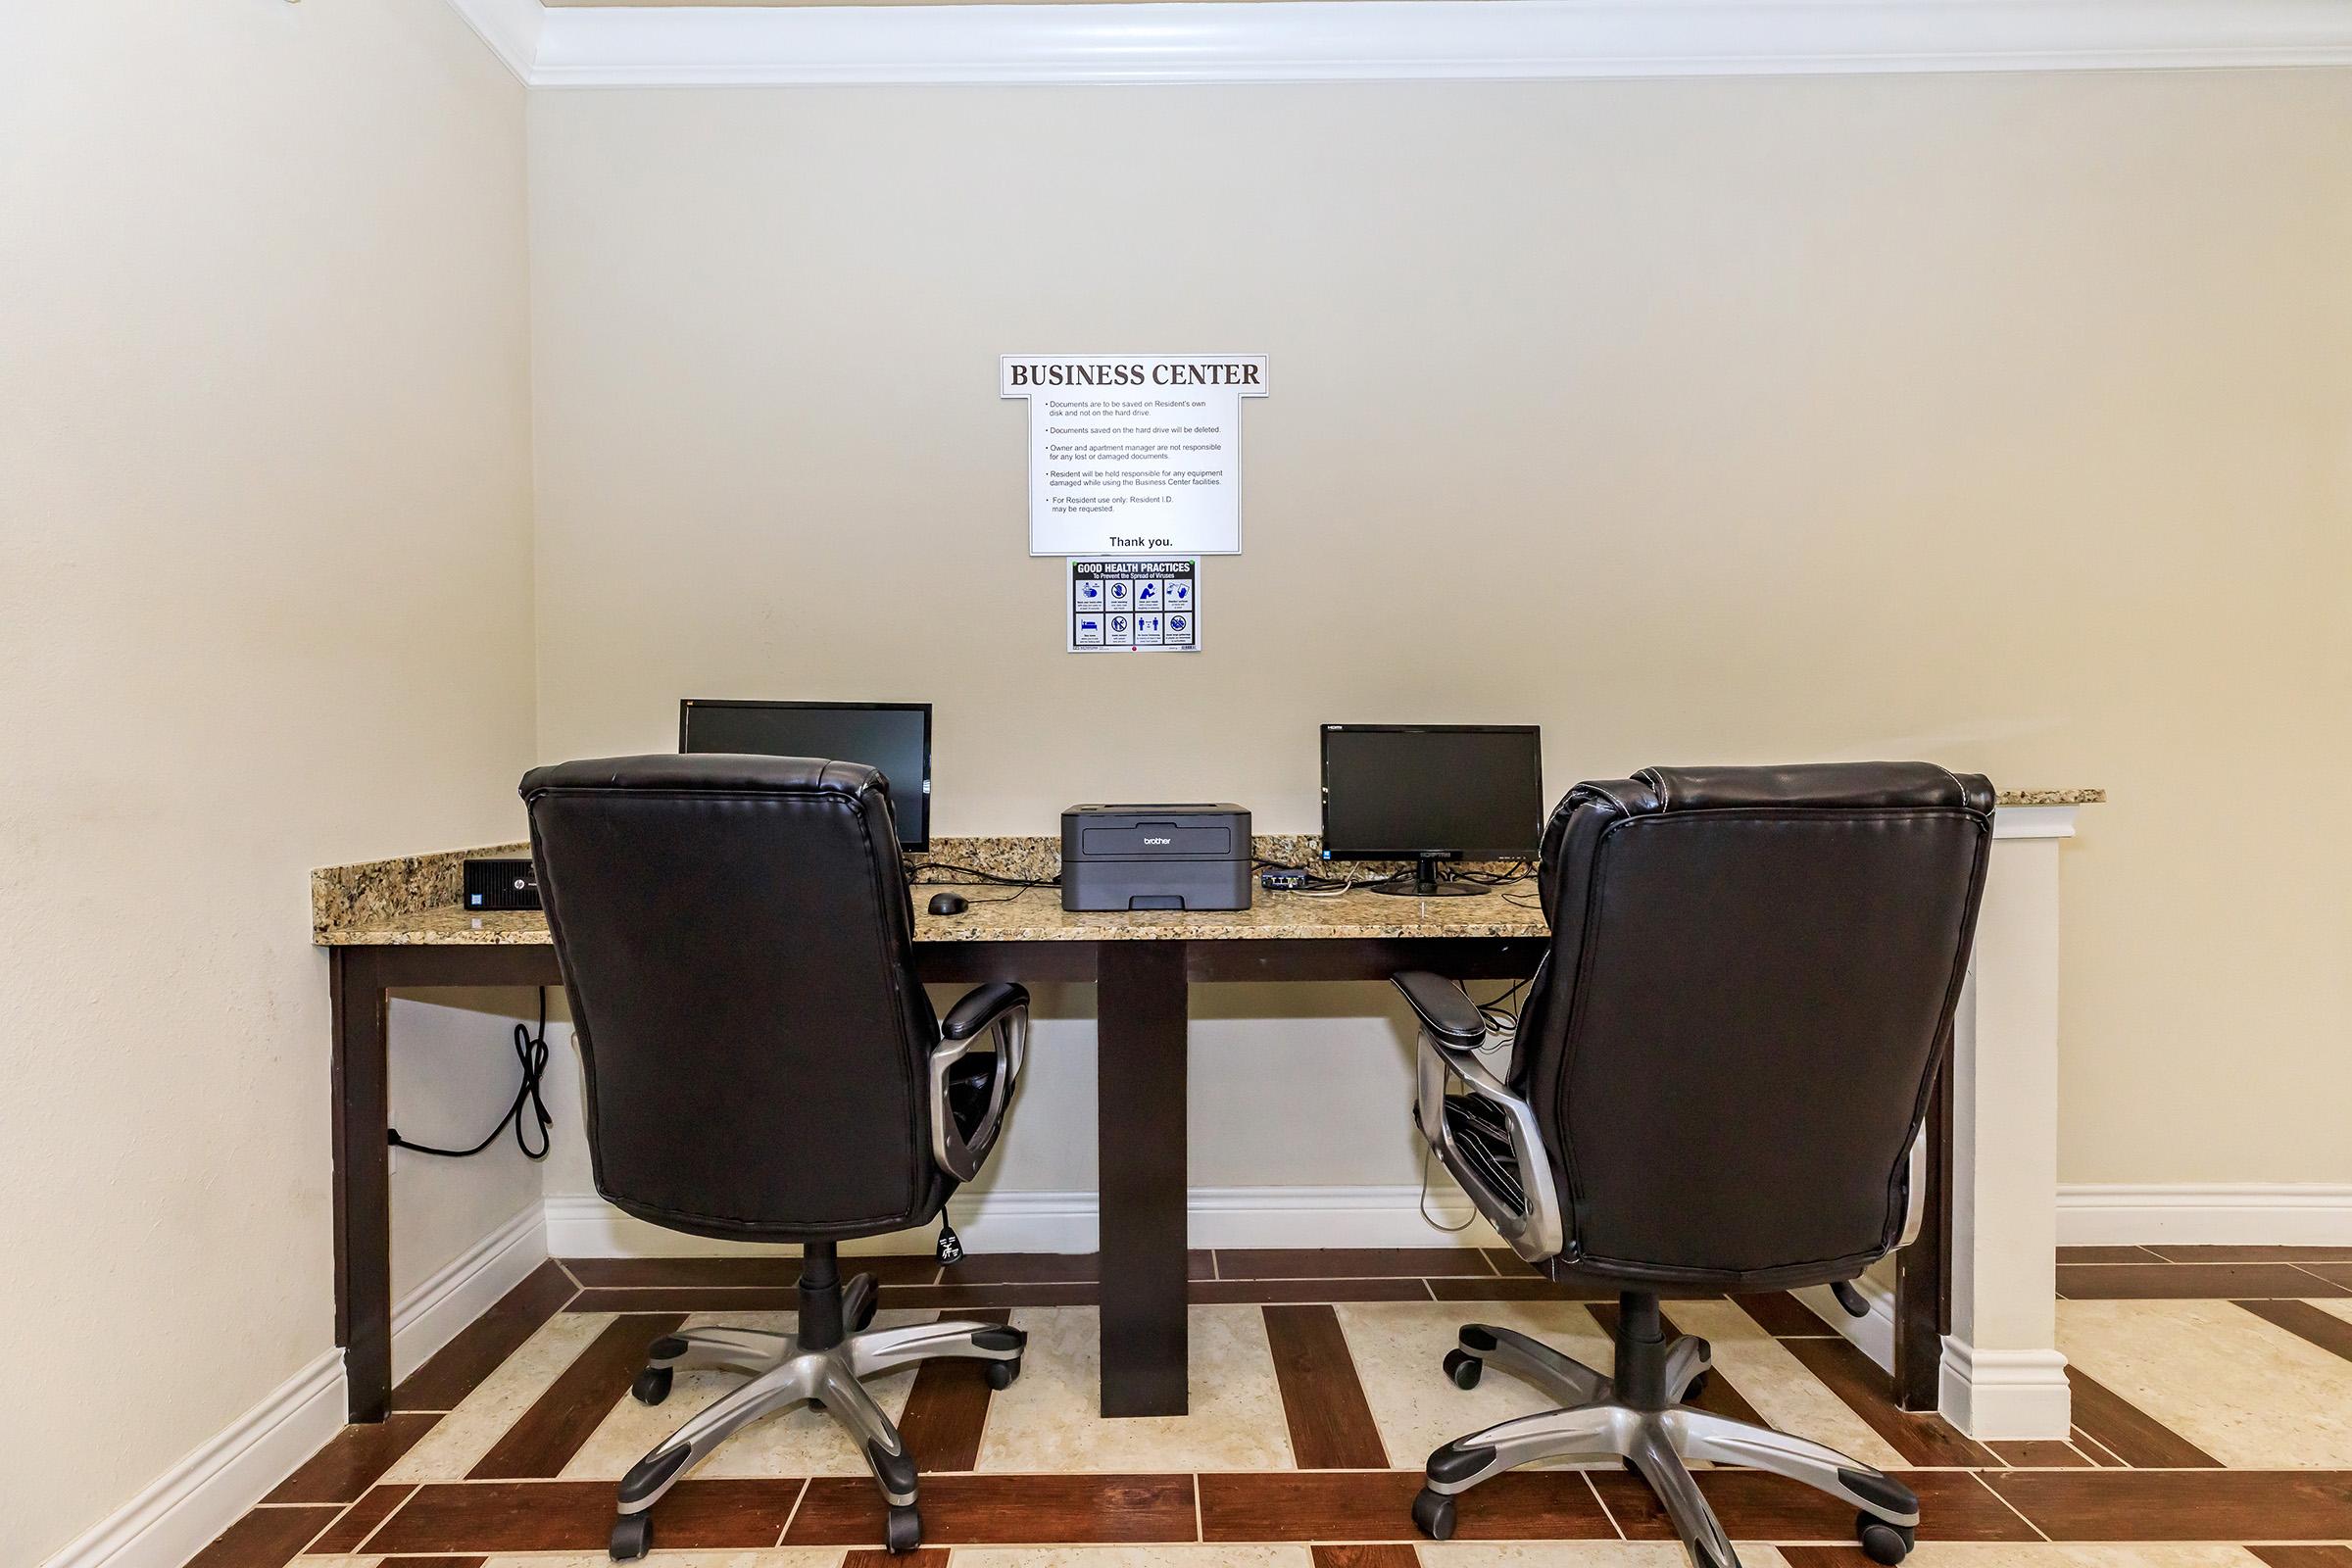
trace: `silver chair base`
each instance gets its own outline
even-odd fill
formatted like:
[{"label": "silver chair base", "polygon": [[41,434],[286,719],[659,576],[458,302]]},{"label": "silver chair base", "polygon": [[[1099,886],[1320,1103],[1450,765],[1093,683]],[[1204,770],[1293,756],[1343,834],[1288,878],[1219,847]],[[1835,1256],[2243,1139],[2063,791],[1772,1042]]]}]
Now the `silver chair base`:
[{"label": "silver chair base", "polygon": [[1876,1562],[1896,1563],[1909,1551],[1919,1518],[1917,1498],[1886,1474],[1809,1440],[1723,1416],[1681,1402],[1711,1366],[1706,1341],[1684,1335],[1665,1349],[1664,1405],[1648,1409],[1621,1399],[1611,1379],[1525,1335],[1494,1326],[1469,1325],[1446,1366],[1459,1386],[1474,1387],[1483,1364],[1491,1362],[1562,1402],[1562,1407],[1497,1424],[1446,1445],[1430,1454],[1425,1490],[1414,1505],[1415,1522],[1436,1540],[1452,1535],[1454,1496],[1506,1470],[1548,1459],[1624,1460],[1642,1477],[1659,1498],[1696,1568],[1739,1568],[1739,1557],[1688,1466],[1692,1460],[1750,1467],[1790,1478],[1855,1506],[1861,1545]]},{"label": "silver chair base", "polygon": [[640,1556],[651,1546],[651,1522],[643,1517],[665,1494],[734,1433],[773,1413],[807,1402],[822,1408],[859,1446],[890,1509],[888,1544],[894,1552],[911,1549],[920,1540],[915,1464],[892,1420],[863,1386],[863,1380],[927,1360],[956,1356],[988,1362],[991,1385],[1005,1388],[1018,1373],[1026,1333],[995,1322],[951,1321],[854,1332],[827,1348],[808,1348],[798,1335],[722,1326],[689,1330],[655,1341],[633,1392],[642,1402],[657,1404],[666,1397],[675,1371],[716,1367],[748,1373],[751,1380],[704,1408],[632,1467],[621,1483],[612,1554],[616,1560]]}]

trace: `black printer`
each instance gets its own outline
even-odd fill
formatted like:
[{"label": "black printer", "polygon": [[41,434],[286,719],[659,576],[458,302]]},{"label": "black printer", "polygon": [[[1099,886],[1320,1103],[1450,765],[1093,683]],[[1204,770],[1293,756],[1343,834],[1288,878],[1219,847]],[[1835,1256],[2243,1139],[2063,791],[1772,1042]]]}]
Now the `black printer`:
[{"label": "black printer", "polygon": [[1236,804],[1083,805],[1067,808],[1062,815],[1061,895],[1065,910],[1194,909],[1242,909],[1251,906],[1251,813]]}]

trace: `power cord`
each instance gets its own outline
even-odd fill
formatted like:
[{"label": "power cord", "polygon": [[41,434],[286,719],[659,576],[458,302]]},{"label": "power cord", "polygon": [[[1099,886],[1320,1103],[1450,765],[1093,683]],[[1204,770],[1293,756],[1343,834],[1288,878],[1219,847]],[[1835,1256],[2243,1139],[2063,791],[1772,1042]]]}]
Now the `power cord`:
[{"label": "power cord", "polygon": [[[466,1158],[481,1153],[512,1123],[517,1147],[525,1157],[534,1161],[543,1160],[550,1152],[552,1117],[540,1093],[550,1053],[545,1038],[548,1004],[546,987],[540,987],[536,1032],[519,1022],[514,1025],[513,1039],[521,1069],[521,1082],[514,1101],[501,1119],[479,1143],[466,1150],[442,1149],[406,1140],[396,1129],[388,1129],[388,1144],[417,1153],[450,1158]],[[539,1145],[532,1148],[522,1115],[527,1104],[537,1121]]]}]

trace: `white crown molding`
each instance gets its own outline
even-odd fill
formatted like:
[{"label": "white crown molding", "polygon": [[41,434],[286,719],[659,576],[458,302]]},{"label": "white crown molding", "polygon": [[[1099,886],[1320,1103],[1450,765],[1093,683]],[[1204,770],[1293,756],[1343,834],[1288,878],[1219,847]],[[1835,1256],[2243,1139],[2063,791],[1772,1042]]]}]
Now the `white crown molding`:
[{"label": "white crown molding", "polygon": [[2267,1245],[2352,1246],[2352,1184],[2062,1184],[2057,1197],[2057,1239],[2060,1246],[2132,1246],[2148,1244],[2263,1246]]},{"label": "white crown molding", "polygon": [[[179,1568],[334,1437],[344,1425],[347,1397],[341,1351],[329,1349],[317,1357],[237,1420],[194,1450],[107,1518],[50,1557],[43,1568]],[[540,1207],[528,1206],[407,1296],[394,1312],[393,1361],[396,1377],[416,1368],[471,1323],[547,1258]]]},{"label": "white crown molding", "polygon": [[2352,64],[2352,7],[2339,0],[1238,0],[1126,4],[541,7],[538,0],[449,0],[520,77],[534,87],[900,83],[1217,83],[1439,79],[1501,79],[2323,66]]}]

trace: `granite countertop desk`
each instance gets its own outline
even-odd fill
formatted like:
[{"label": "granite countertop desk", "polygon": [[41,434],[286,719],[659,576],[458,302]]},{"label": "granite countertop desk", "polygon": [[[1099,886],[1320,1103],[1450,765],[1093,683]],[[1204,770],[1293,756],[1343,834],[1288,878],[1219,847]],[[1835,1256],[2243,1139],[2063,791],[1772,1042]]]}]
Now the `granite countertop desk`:
[{"label": "granite countertop desk", "polygon": [[[1382,980],[1404,968],[1430,968],[1464,979],[1525,979],[1549,942],[1530,878],[1472,897],[1422,900],[1356,889],[1333,896],[1256,891],[1252,908],[1230,911],[1064,912],[1056,889],[975,885],[958,867],[1017,878],[1050,878],[1059,870],[1057,837],[936,839],[931,853],[906,857],[916,878],[914,932],[917,968],[927,982],[1079,981],[1098,985],[1098,1139],[1101,1162],[1101,1401],[1104,1415],[1181,1415],[1188,1405],[1186,1087],[1190,984],[1248,980]],[[459,906],[464,860],[477,856],[527,857],[527,845],[502,845],[322,869],[312,877],[314,939],[328,955],[334,1017],[335,1193],[338,1342],[345,1349],[351,1420],[381,1420],[391,1386],[387,1058],[390,992],[436,987],[560,985],[545,917],[537,912],[469,913]],[[1895,1392],[1906,1408],[1936,1408],[1940,1315],[1949,1264],[1951,1194],[1939,1180],[1932,1192],[1930,1233],[1905,1254],[1898,1287]],[[1256,837],[1253,854],[1278,864],[1316,865],[1321,848],[1314,836]],[[2095,803],[2100,791],[2004,791],[2004,814]],[[937,885],[958,885],[971,903],[964,914],[933,917],[923,906]],[[1947,1146],[1952,1125],[1948,1096],[1938,1093],[1936,1127]],[[1388,867],[1340,867],[1372,877]]]}]

